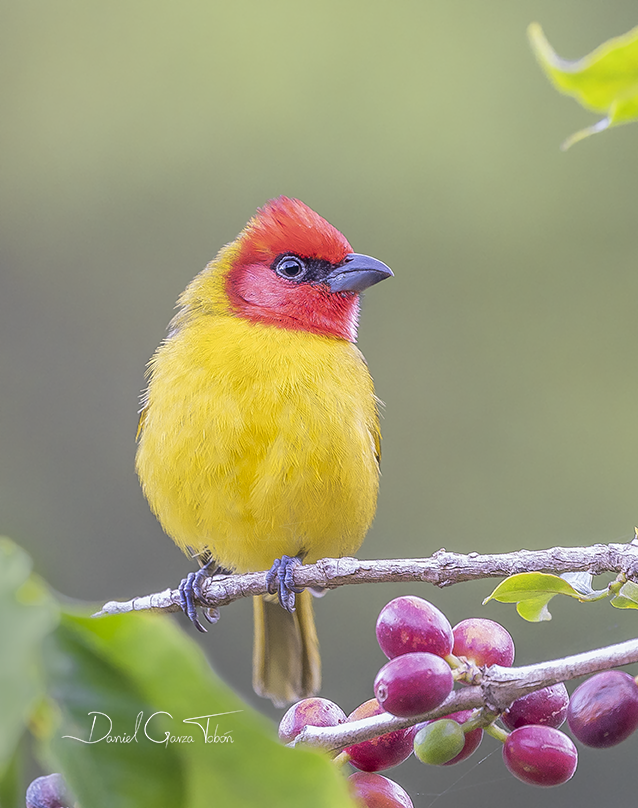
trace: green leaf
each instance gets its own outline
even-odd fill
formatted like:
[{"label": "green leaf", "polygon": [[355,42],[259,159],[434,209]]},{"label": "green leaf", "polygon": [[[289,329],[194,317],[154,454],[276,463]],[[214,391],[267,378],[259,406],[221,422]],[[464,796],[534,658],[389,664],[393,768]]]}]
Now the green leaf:
[{"label": "green leaf", "polygon": [[536,622],[551,620],[551,615],[546,606],[555,595],[562,594],[582,600],[581,594],[562,578],[551,574],[533,572],[514,575],[501,582],[483,602],[484,604],[491,600],[495,600],[502,603],[516,603],[519,615],[529,622]]},{"label": "green leaf", "polygon": [[[99,618],[80,617],[66,613],[58,630],[47,640],[46,659],[54,720],[45,732],[44,751],[53,769],[62,771],[82,806],[97,808],[136,808],[140,806],[194,808],[276,805],[281,808],[303,805],[309,808],[352,808],[344,777],[324,755],[308,750],[287,749],[278,742],[273,725],[248,707],[214,675],[199,647],[164,616],[131,614]],[[164,740],[168,732],[168,743],[155,743],[149,739]],[[87,744],[94,718],[92,744]],[[205,743],[206,715],[210,717]],[[111,722],[111,743],[106,737]],[[95,711],[104,715],[88,715]]]},{"label": "green leaf", "polygon": [[[73,621],[65,616],[60,627],[45,645],[50,698],[54,701],[53,720],[47,728],[50,734],[45,752],[50,770],[63,772],[67,782],[83,806],[100,806],[109,803],[117,807],[180,805],[185,803],[185,775],[182,760],[172,745],[158,753],[152,743],[99,741],[108,731],[112,722],[112,737],[134,736],[136,717],[141,710],[146,718],[156,711],[130,677],[125,675],[110,661],[108,652],[103,655],[96,653],[87,635],[73,630]],[[166,730],[166,725],[161,723],[158,732]]]},{"label": "green leaf", "polygon": [[564,59],[557,55],[547,40],[539,24],[534,23],[528,27],[529,39],[536,58],[552,83],[560,92],[574,97],[585,108],[606,115],[603,119],[571,136],[560,147],[565,149],[588,136],[614,126],[638,120],[638,27],[621,36],[610,39],[583,58],[572,61]]},{"label": "green leaf", "polygon": [[15,749],[12,758],[6,765],[0,777],[0,805],[3,808],[24,808],[25,800],[25,793],[23,785],[24,756],[24,743],[20,742]]},{"label": "green leaf", "polygon": [[0,669],[0,775],[11,762],[17,745],[24,732],[33,709],[43,693],[43,685],[39,655],[42,640],[55,626],[58,620],[58,607],[43,582],[31,573],[32,564],[28,554],[7,538],[0,538],[0,646],[2,658]]},{"label": "green leaf", "polygon": [[617,608],[624,609],[638,609],[638,584],[628,581],[627,581],[621,588],[618,594],[611,598],[611,605]]},{"label": "green leaf", "polygon": [[555,595],[540,595],[536,597],[530,597],[517,603],[516,609],[519,615],[528,622],[535,622],[548,621],[552,619],[551,613],[549,611],[548,604]]}]

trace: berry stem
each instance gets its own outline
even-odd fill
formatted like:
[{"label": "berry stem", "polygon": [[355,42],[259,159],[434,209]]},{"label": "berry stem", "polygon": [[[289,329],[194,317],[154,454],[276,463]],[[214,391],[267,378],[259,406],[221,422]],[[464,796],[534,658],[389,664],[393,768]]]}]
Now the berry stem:
[{"label": "berry stem", "polygon": [[497,740],[503,743],[506,741],[510,733],[503,728],[496,724],[491,724],[483,728],[485,732]]},{"label": "berry stem", "polygon": [[346,751],[342,751],[333,758],[333,763],[339,768],[341,768],[347,764],[350,760],[350,755]]},{"label": "berry stem", "polygon": [[609,593],[612,595],[617,595],[627,581],[627,577],[624,573],[620,573],[615,580],[610,583],[608,587]]},{"label": "berry stem", "polygon": [[498,714],[491,711],[486,708],[475,710],[471,716],[461,726],[463,732],[467,734],[475,729],[480,728],[484,729],[490,726],[498,718]]}]

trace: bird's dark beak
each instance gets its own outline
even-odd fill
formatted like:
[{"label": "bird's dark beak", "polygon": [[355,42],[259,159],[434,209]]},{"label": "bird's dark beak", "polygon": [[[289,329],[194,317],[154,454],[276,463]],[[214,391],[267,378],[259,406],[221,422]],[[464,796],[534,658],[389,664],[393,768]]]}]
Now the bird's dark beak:
[{"label": "bird's dark beak", "polygon": [[353,253],[346,256],[343,263],[334,269],[326,276],[325,280],[329,285],[331,292],[340,292],[345,291],[360,292],[377,283],[393,275],[391,269],[379,260],[365,255]]}]

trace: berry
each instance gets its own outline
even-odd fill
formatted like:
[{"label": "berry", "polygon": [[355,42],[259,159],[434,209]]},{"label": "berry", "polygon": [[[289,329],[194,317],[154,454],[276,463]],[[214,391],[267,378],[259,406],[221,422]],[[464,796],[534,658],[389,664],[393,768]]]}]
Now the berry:
[{"label": "berry", "polygon": [[417,652],[428,652],[444,658],[452,652],[453,638],[451,625],[443,613],[431,603],[414,596],[397,597],[384,606],[379,615],[376,626],[376,634],[381,649],[389,659],[408,653]]},{"label": "berry", "polygon": [[634,732],[638,726],[638,686],[631,675],[621,671],[606,671],[595,675],[580,685],[573,693],[567,713],[567,718],[570,728],[577,739],[587,746],[602,748],[613,746],[621,742]]},{"label": "berry", "polygon": [[453,651],[454,655],[465,658],[479,667],[486,667],[496,664],[504,666],[510,666],[514,659],[515,650],[513,641],[506,629],[499,624],[491,620],[483,618],[469,618],[457,624],[453,629],[454,641]]},{"label": "berry", "polygon": [[27,790],[26,797],[26,808],[68,808],[74,804],[67,791],[65,782],[61,774],[55,773],[49,775],[40,777],[31,782]]},{"label": "berry", "polygon": [[443,702],[451,692],[453,687],[453,678],[449,665],[441,658],[433,654],[425,652],[403,654],[392,659],[381,668],[375,680],[374,687],[375,696],[384,710],[398,716],[413,716],[428,712]]},{"label": "berry", "polygon": [[[350,762],[357,768],[367,772],[374,772],[395,766],[401,763],[409,757],[412,751],[415,732],[414,726],[406,729],[393,731],[373,739],[352,745],[344,750],[350,757]],[[348,721],[353,721],[374,715],[381,715],[384,711],[375,698],[371,699],[358,707],[348,717]]]},{"label": "berry", "polygon": [[356,772],[348,778],[356,801],[366,808],[413,808],[413,802],[403,788],[393,781],[381,775],[367,772]]},{"label": "berry", "polygon": [[[441,765],[453,765],[466,759],[475,752],[482,740],[483,736],[483,729],[480,727],[464,732],[464,746],[456,756]],[[474,710],[464,710],[447,715],[445,719],[452,719],[462,726],[473,714]],[[419,730],[433,722],[428,721],[416,725],[417,735]]]},{"label": "berry", "polygon": [[527,725],[514,730],[508,737],[503,746],[503,758],[506,766],[511,773],[520,780],[531,785],[546,786],[555,786],[567,782],[574,774],[577,764],[577,750],[570,738],[555,728],[547,726]]},{"label": "berry", "polygon": [[530,693],[514,701],[501,717],[506,727],[511,730],[530,724],[545,725],[558,728],[562,725],[565,719],[569,702],[569,696],[565,686],[562,682]]},{"label": "berry", "polygon": [[432,765],[442,765],[451,761],[464,751],[465,737],[463,731],[458,723],[450,718],[432,721],[418,730],[414,740],[414,750],[416,757],[424,763]]},{"label": "berry", "polygon": [[[462,761],[469,757],[478,747],[482,741],[483,733],[483,729],[479,727],[464,733],[464,747],[457,756],[442,765],[453,765]],[[464,710],[446,716],[446,718],[454,720],[461,725],[469,719],[473,712],[472,710]]]},{"label": "berry", "polygon": [[346,716],[342,709],[333,702],[322,698],[309,698],[292,705],[282,718],[279,727],[279,738],[285,743],[291,742],[301,731],[307,725],[322,727],[334,726],[346,722]]}]

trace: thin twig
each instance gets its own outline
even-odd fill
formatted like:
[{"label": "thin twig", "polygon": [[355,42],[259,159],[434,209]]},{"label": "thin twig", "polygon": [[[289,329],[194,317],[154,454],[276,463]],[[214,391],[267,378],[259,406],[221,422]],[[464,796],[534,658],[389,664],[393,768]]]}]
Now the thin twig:
[{"label": "thin twig", "polygon": [[[638,581],[638,540],[634,539],[627,544],[598,544],[588,547],[558,547],[535,551],[521,550],[509,553],[493,554],[470,553],[465,555],[441,549],[428,558],[417,559],[361,560],[348,557],[323,559],[314,564],[300,565],[293,570],[295,586],[332,589],[345,585],[390,582],[428,582],[440,588],[471,580],[490,578],[500,578],[523,572],[588,572],[595,575],[607,572],[622,573],[630,580]],[[202,588],[203,597],[197,604],[208,609],[226,605],[238,599],[267,593],[266,572],[216,576],[204,581]],[[125,602],[109,601],[96,616],[146,610],[173,612],[180,610],[180,595],[177,589],[168,589],[162,592],[140,597]]]}]

